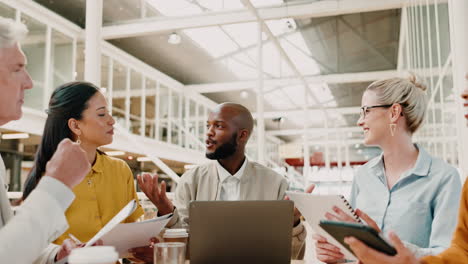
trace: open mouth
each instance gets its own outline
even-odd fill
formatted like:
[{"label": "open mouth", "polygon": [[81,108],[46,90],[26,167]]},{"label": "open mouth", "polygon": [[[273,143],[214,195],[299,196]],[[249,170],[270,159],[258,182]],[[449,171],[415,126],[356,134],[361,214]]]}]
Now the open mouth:
[{"label": "open mouth", "polygon": [[216,143],[215,141],[209,140],[207,139],[205,142],[206,147],[208,148],[212,148]]}]

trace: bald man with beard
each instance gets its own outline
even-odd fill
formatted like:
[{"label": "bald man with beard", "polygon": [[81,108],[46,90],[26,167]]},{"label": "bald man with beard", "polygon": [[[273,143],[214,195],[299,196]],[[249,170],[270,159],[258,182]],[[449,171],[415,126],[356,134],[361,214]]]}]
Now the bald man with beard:
[{"label": "bald man with beard", "polygon": [[[157,178],[146,175],[138,179],[142,189],[158,208],[158,214],[163,215],[174,211],[174,216],[168,226],[172,228],[177,227],[187,228],[189,221],[188,211],[190,202],[195,200],[212,201],[266,200],[281,200],[285,198],[285,192],[288,188],[288,183],[286,179],[271,169],[253,161],[246,159],[245,148],[253,130],[254,120],[249,110],[240,104],[230,103],[224,103],[219,105],[209,114],[207,122],[206,147],[206,157],[214,161],[199,166],[182,174],[175,193],[174,206],[165,195],[165,185],[163,181],[159,187]],[[292,249],[292,256],[296,259],[302,259],[304,254],[306,231],[300,219],[300,215],[296,212],[293,230]],[[311,192],[312,188],[307,189]]]}]

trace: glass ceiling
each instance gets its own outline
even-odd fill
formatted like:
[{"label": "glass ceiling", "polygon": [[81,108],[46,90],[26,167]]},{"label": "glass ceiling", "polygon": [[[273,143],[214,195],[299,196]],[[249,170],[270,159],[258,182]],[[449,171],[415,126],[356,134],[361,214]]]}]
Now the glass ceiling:
[{"label": "glass ceiling", "polygon": [[[244,7],[240,0],[169,0],[171,1],[163,0],[146,0],[148,4],[156,8],[162,15],[167,16],[178,16],[193,15],[200,14],[207,11],[226,11],[244,9]],[[251,0],[252,4],[256,7],[267,6],[279,5],[285,3],[281,0]]]},{"label": "glass ceiling", "polygon": [[[205,51],[214,61],[218,62],[229,70],[240,80],[252,80],[258,77],[257,67],[258,63],[257,58],[258,27],[256,22],[242,23],[180,30],[183,39],[188,38]],[[312,58],[311,53],[295,23],[294,19],[288,18],[287,19],[269,20],[265,22],[301,75],[320,75],[320,69],[316,61]],[[162,16],[183,16],[200,14],[207,12],[238,10],[245,9],[240,0],[170,0],[146,0],[149,6]],[[264,78],[270,79],[275,78],[294,77],[294,72],[271,41],[263,32],[263,66]],[[300,109],[304,102],[304,85],[295,85],[293,86],[275,87],[265,92],[265,101],[278,110]],[[336,106],[336,102],[327,85],[323,84],[310,85],[311,92],[326,106],[332,107]],[[255,7],[266,6],[272,6],[285,4],[283,0],[250,0]],[[315,105],[314,100],[309,96],[309,105]],[[297,123],[301,123],[301,119],[297,118]]]}]

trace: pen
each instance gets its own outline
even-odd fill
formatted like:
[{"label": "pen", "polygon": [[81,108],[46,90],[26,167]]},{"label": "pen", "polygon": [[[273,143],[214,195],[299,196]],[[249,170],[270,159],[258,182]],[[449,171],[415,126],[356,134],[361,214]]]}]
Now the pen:
[{"label": "pen", "polygon": [[82,244],[82,242],[73,235],[70,233],[67,235],[77,244]]}]

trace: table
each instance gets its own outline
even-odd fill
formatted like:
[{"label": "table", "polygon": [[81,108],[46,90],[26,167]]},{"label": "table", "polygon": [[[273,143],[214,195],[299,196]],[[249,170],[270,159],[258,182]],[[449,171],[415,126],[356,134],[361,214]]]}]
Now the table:
[{"label": "table", "polygon": [[[303,260],[291,260],[291,264],[303,264],[306,262]],[[185,264],[190,264],[190,261],[188,260],[186,260]]]}]

